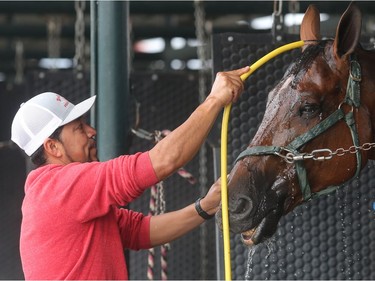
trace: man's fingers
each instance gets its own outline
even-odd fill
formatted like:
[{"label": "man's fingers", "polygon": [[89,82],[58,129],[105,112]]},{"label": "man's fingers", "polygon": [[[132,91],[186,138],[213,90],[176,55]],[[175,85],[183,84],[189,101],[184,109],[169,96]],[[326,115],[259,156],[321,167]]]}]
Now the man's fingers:
[{"label": "man's fingers", "polygon": [[249,66],[245,66],[245,67],[238,69],[234,70],[234,74],[238,76],[240,76],[248,72],[249,70],[250,72],[250,68]]}]

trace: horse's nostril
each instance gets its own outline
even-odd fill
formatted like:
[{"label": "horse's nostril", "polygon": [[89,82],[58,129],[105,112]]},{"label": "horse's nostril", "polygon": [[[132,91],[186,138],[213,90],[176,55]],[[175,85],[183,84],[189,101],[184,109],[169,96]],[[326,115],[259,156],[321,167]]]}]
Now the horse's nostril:
[{"label": "horse's nostril", "polygon": [[242,216],[240,217],[245,217],[249,215],[251,212],[253,208],[253,204],[251,199],[249,197],[245,196],[241,196],[233,200],[231,200],[231,203],[229,207],[231,213],[234,214]]}]

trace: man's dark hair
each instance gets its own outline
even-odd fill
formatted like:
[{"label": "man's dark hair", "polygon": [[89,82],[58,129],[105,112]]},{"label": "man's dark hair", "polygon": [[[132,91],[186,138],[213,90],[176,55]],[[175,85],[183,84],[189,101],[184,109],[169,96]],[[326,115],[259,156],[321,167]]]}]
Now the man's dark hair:
[{"label": "man's dark hair", "polygon": [[[39,167],[45,164],[47,159],[46,158],[43,145],[41,145],[31,156],[31,160],[33,164],[37,167]],[[51,139],[55,139],[60,141],[60,137],[63,126],[62,126],[58,128],[48,137]]]}]

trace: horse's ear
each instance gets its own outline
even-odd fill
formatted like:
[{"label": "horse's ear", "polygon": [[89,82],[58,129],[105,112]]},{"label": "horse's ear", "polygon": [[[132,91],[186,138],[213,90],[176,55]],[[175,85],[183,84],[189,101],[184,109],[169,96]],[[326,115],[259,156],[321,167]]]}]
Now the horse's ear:
[{"label": "horse's ear", "polygon": [[337,56],[341,57],[345,55],[348,55],[354,52],[354,50],[358,44],[361,32],[362,17],[360,9],[358,7],[355,3],[352,2],[342,16],[340,20],[337,28],[336,35],[334,42],[334,51]]},{"label": "horse's ear", "polygon": [[300,36],[301,40],[305,41],[312,40],[320,40],[321,35],[320,34],[320,19],[319,10],[313,5],[309,5],[308,9],[306,11],[301,24],[300,32]]}]

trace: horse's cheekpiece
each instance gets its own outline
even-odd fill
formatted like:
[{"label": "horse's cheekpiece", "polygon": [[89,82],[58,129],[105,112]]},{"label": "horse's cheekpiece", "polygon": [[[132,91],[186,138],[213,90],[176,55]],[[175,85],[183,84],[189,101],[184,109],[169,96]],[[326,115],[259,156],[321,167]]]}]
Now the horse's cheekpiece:
[{"label": "horse's cheekpiece", "polygon": [[[334,39],[321,40],[320,31],[319,12],[315,6],[310,5],[305,14],[300,31],[301,40],[306,42],[301,54],[289,67],[283,78],[269,94],[264,117],[253,139],[246,150],[239,155],[229,176],[228,189],[229,216],[231,232],[242,233],[243,243],[247,245],[257,244],[271,237],[276,231],[280,218],[307,200],[334,190],[352,178],[358,176],[368,159],[375,159],[373,133],[373,126],[375,122],[375,79],[375,52],[363,49],[359,42],[361,31],[361,12],[355,3],[351,3],[340,19]],[[220,211],[217,216],[219,225],[221,225]]]}]

